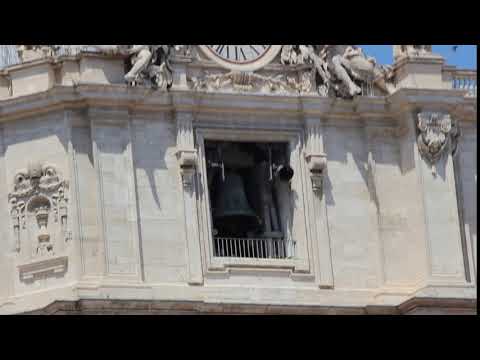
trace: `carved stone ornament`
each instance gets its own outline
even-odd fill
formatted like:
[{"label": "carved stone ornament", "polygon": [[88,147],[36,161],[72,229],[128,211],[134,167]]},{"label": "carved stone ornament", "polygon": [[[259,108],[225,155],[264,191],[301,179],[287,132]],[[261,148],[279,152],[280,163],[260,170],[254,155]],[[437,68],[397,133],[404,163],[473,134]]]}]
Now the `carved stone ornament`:
[{"label": "carved stone ornament", "polygon": [[306,155],[306,159],[308,164],[308,168],[309,168],[313,191],[317,194],[321,196],[323,193],[323,184],[326,173],[327,167],[327,158],[326,154],[321,153],[317,154],[310,154]]},{"label": "carved stone ornament", "polygon": [[[377,64],[374,58],[366,56],[360,47],[353,45],[273,45],[266,48],[276,49],[266,62],[260,61],[263,65],[248,71],[242,68],[224,66],[231,72],[214,72],[190,77],[190,85],[195,90],[215,91],[222,90],[283,94],[310,94],[316,91],[321,97],[339,97],[347,99],[362,95],[367,96],[374,95],[375,88],[386,94],[392,94],[396,89],[393,80],[393,68]],[[173,83],[173,69],[170,64],[172,57],[195,57],[197,61],[203,62],[196,48],[204,49],[203,53],[208,54],[221,65],[226,61],[223,57],[228,57],[228,46],[192,45],[87,45],[108,54],[124,55],[131,63],[132,67],[125,76],[126,82],[131,85],[151,85],[154,89],[169,90]],[[271,62],[277,68],[266,74],[261,73],[262,69]],[[217,50],[218,54],[213,55]]]},{"label": "carved stone ornament", "polygon": [[53,274],[53,275],[62,274],[66,271],[68,263],[68,256],[63,256],[61,257],[51,258],[21,265],[18,266],[20,277],[22,281],[33,281],[36,277],[43,276]]},{"label": "carved stone ornament", "polygon": [[180,171],[182,178],[183,185],[186,187],[190,187],[193,186],[194,176],[196,172],[197,163],[198,159],[197,152],[196,150],[180,150],[176,153],[179,160]]},{"label": "carved stone ornament", "polygon": [[436,172],[435,167],[436,164],[447,151],[451,151],[454,155],[457,149],[458,139],[460,135],[458,127],[449,114],[433,112],[422,112],[418,114],[417,126],[419,134],[417,140],[419,151],[422,156],[433,168],[434,173]]},{"label": "carved stone ornament", "polygon": [[130,86],[147,85],[155,89],[167,90],[173,85],[173,74],[170,62],[170,58],[176,50],[187,52],[189,47],[182,45],[177,45],[177,47],[170,45],[87,45],[107,54],[120,55],[126,56],[131,64],[131,68],[125,76],[125,80]]},{"label": "carved stone ornament", "polygon": [[361,48],[353,45],[284,45],[281,55],[281,63],[286,66],[305,64],[312,64],[316,73],[315,75],[316,87],[320,96],[326,96],[347,98],[352,98],[359,95],[373,95],[373,89],[374,85],[387,94],[391,94],[395,91],[395,87],[393,83],[393,69],[389,67],[378,65],[374,58],[366,56]]},{"label": "carved stone ornament", "polygon": [[309,93],[314,87],[313,77],[311,71],[302,72],[300,76],[292,73],[290,74],[283,73],[273,76],[267,76],[256,73],[234,72],[207,74],[200,78],[191,78],[193,90],[199,90],[216,91],[222,89],[237,91],[248,92],[279,93],[293,93],[297,94],[304,93]]},{"label": "carved stone ornament", "polygon": [[11,215],[15,239],[15,251],[20,252],[23,245],[21,240],[30,242],[31,258],[47,258],[55,255],[57,245],[54,239],[62,238],[64,242],[69,240],[71,235],[67,228],[68,206],[68,181],[62,180],[55,165],[43,163],[31,163],[27,169],[16,171],[13,190],[8,196],[11,209]]},{"label": "carved stone ornament", "polygon": [[187,189],[193,189],[193,184],[198,162],[198,158],[197,151],[194,146],[193,133],[193,118],[192,114],[181,114],[177,114],[177,151],[176,153],[179,163],[180,172],[182,179],[183,186]]}]

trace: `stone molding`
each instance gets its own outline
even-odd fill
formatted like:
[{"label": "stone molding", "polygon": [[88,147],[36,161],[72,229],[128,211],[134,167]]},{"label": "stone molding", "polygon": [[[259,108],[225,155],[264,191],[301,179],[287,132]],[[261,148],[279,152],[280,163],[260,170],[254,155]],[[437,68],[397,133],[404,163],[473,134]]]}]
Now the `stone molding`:
[{"label": "stone molding", "polygon": [[50,274],[56,275],[57,274],[63,274],[67,270],[68,262],[68,256],[62,256],[40,261],[24,264],[18,266],[20,277],[22,281],[31,281],[43,275],[44,276]]},{"label": "stone molding", "polygon": [[42,309],[26,313],[24,315],[112,315],[193,315],[197,314],[224,315],[415,315],[419,313],[449,315],[476,315],[477,311],[476,300],[419,298],[413,298],[398,306],[339,307],[331,306],[295,306],[228,304],[198,302],[174,301],[104,300],[57,301]]},{"label": "stone molding", "polygon": [[459,121],[471,121],[476,119],[476,99],[463,97],[465,91],[439,90],[402,89],[390,97],[384,98],[363,98],[356,102],[324,98],[318,101],[309,96],[264,96],[251,94],[242,96],[240,102],[237,94],[203,94],[195,97],[198,102],[189,104],[176,104],[172,101],[173,97],[180,97],[193,98],[192,94],[172,91],[168,94],[151,97],[145,97],[145,92],[138,88],[128,88],[122,85],[83,84],[75,88],[63,86],[53,88],[41,94],[26,95],[25,97],[8,99],[0,101],[0,122],[19,119],[33,114],[46,113],[67,108],[76,109],[92,107],[109,107],[113,105],[118,109],[152,112],[165,111],[194,111],[198,114],[215,111],[232,113],[248,111],[259,115],[268,114],[281,114],[285,116],[296,117],[303,115],[328,117],[328,119],[338,119],[366,114],[369,118],[390,119],[398,113],[405,111],[405,106],[412,109],[422,106],[434,107],[450,113]]}]

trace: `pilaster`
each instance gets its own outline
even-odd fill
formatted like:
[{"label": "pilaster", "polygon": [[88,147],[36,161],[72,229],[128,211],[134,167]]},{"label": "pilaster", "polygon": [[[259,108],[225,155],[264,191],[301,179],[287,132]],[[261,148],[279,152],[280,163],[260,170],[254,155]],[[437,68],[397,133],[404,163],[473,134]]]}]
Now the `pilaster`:
[{"label": "pilaster", "polygon": [[176,112],[177,134],[177,155],[179,162],[180,173],[182,180],[182,186],[184,209],[184,223],[187,253],[186,255],[188,270],[188,283],[191,285],[199,285],[203,284],[203,277],[201,259],[199,224],[197,205],[197,186],[196,181],[198,161],[198,157],[194,142],[193,123],[194,117],[191,112]]},{"label": "pilaster", "polygon": [[140,257],[140,241],[139,234],[132,147],[132,142],[129,115],[127,111],[103,111],[99,109],[90,109],[89,114],[91,125],[94,158],[97,180],[99,219],[99,224],[102,230],[101,236],[105,245],[106,267],[106,276],[113,280],[138,282],[142,280],[142,265]]},{"label": "pilaster", "polygon": [[466,281],[464,258],[462,243],[457,195],[457,188],[453,161],[455,142],[453,133],[456,126],[448,113],[433,111],[422,111],[412,115],[417,127],[418,175],[422,186],[426,225],[427,249],[427,260],[429,267],[428,281],[440,285],[450,284],[465,285]]},{"label": "pilaster", "polygon": [[319,278],[318,282],[319,287],[330,289],[334,287],[333,271],[332,266],[332,258],[330,242],[330,237],[328,229],[328,217],[326,204],[323,200],[323,183],[326,175],[327,167],[327,156],[324,149],[322,122],[319,118],[307,118],[305,121],[306,135],[307,139],[305,156],[308,166],[309,177],[311,182],[311,199],[313,210],[313,220],[313,227],[314,250],[318,257],[317,266],[317,270]]},{"label": "pilaster", "polygon": [[381,235],[380,228],[381,202],[377,185],[380,180],[377,175],[377,151],[375,145],[375,140],[381,130],[369,121],[367,119],[364,126],[367,155],[367,170],[367,185],[370,196],[369,211],[369,216],[371,232],[371,237],[369,241],[371,245],[371,250],[376,249],[375,251],[371,251],[372,257],[376,263],[376,278],[377,286],[380,287],[385,283],[384,242]]},{"label": "pilaster", "polygon": [[[456,142],[454,134],[455,122],[444,104],[455,100],[440,96],[432,96],[428,98],[421,93],[415,95],[409,91],[404,90],[402,94],[412,94],[400,100],[394,100],[395,106],[392,110],[396,111],[399,126],[405,130],[400,140],[401,168],[403,176],[415,175],[415,186],[410,189],[416,193],[407,196],[413,201],[418,201],[418,204],[411,204],[409,217],[416,220],[414,224],[417,235],[424,238],[425,256],[425,273],[421,278],[427,287],[444,286],[467,286],[464,259],[464,250],[462,243],[457,197],[456,183],[453,163],[454,149],[451,145]],[[422,99],[428,99],[427,103]]]}]

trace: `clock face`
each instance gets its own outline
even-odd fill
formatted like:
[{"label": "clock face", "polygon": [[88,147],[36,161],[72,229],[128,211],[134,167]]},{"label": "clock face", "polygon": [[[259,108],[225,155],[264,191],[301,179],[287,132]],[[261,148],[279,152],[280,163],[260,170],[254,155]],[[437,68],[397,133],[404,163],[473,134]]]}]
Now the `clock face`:
[{"label": "clock face", "polygon": [[255,71],[271,62],[279,52],[281,48],[281,45],[200,45],[200,47],[207,56],[221,65],[232,70],[245,71]]}]

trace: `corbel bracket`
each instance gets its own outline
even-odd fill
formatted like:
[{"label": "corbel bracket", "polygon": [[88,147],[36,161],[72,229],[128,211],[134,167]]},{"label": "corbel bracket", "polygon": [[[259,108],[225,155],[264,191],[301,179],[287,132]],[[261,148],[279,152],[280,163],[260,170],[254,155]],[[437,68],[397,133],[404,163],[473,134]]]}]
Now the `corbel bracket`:
[{"label": "corbel bracket", "polygon": [[327,168],[327,155],[323,153],[319,153],[315,154],[307,154],[306,159],[308,164],[312,185],[313,190],[317,195],[322,196],[323,192],[323,182],[326,174]]},{"label": "corbel bracket", "polygon": [[182,179],[184,186],[191,186],[193,183],[193,179],[195,174],[198,161],[198,157],[196,149],[183,149],[178,151],[177,150],[177,155],[179,162],[180,170],[181,176],[182,174]]}]

